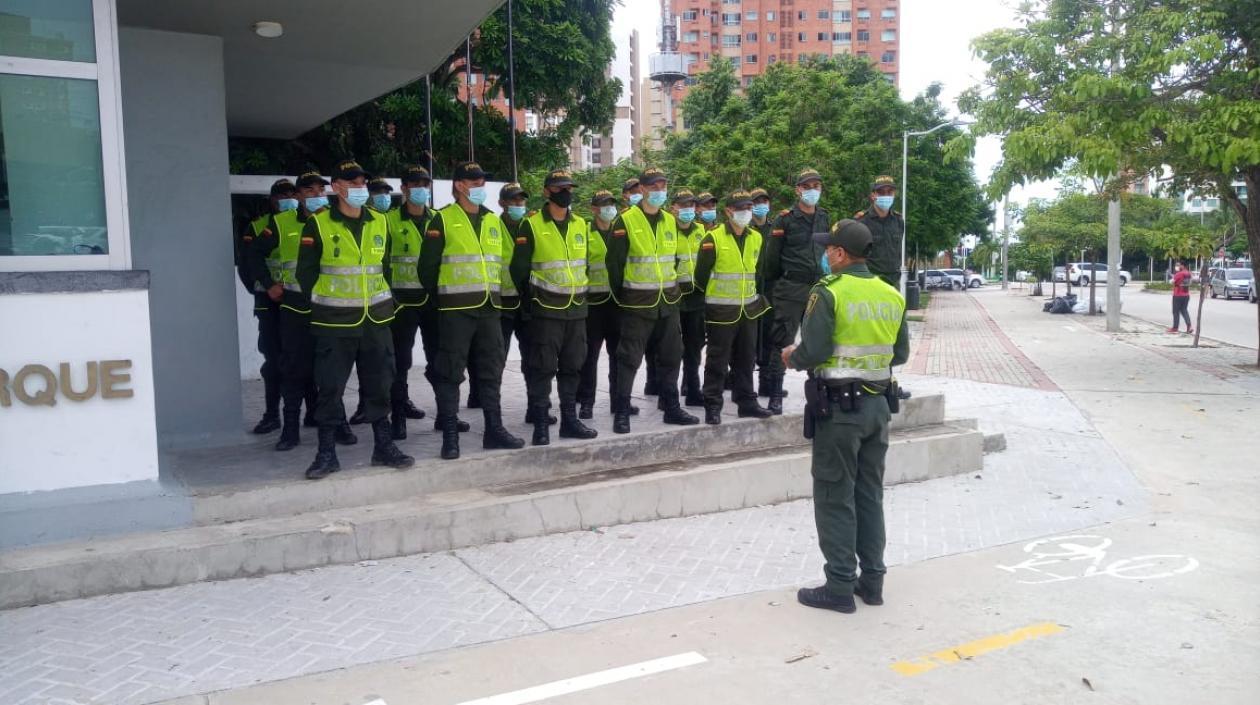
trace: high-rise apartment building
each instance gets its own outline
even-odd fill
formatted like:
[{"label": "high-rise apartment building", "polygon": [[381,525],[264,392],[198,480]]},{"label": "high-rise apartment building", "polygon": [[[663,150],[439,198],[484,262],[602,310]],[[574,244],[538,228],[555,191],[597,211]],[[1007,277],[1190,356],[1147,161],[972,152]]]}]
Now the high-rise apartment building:
[{"label": "high-rise apartment building", "polygon": [[615,116],[611,132],[600,134],[583,133],[575,136],[570,146],[570,168],[576,170],[596,169],[611,166],[622,160],[634,160],[637,154],[641,132],[642,111],[640,89],[642,84],[640,71],[641,53],[638,30],[632,30],[629,34],[615,38],[617,50],[614,60],[606,72],[610,77],[620,79],[622,86],[621,96],[617,100]]},{"label": "high-rise apartment building", "polygon": [[662,12],[677,23],[677,51],[681,54],[689,77],[673,94],[675,112],[695,75],[706,71],[713,57],[724,56],[734,63],[744,86],[775,62],[798,62],[806,56],[851,54],[868,59],[895,85],[899,79],[900,4],[897,0],[662,0]]}]

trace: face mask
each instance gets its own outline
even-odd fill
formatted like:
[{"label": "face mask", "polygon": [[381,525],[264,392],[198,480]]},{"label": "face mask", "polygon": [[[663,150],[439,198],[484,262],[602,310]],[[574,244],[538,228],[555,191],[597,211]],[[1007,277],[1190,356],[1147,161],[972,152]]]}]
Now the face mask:
[{"label": "face mask", "polygon": [[413,187],[408,194],[408,199],[410,203],[419,206],[427,206],[430,196],[430,190],[426,187]]},{"label": "face mask", "polygon": [[890,210],[894,202],[896,196],[876,196],[874,200],[876,206],[880,209],[884,211]]},{"label": "face mask", "polygon": [[740,211],[735,211],[732,215],[732,220],[734,224],[742,228],[747,226],[752,221],[752,212],[742,210]]},{"label": "face mask", "polygon": [[811,189],[804,191],[801,195],[801,201],[808,206],[813,206],[817,204],[821,195],[821,189]]},{"label": "face mask", "polygon": [[519,221],[524,217],[527,211],[527,206],[523,205],[509,205],[506,209],[508,216],[513,220]]},{"label": "face mask", "polygon": [[616,206],[611,205],[601,206],[599,213],[602,220],[611,223],[616,218],[618,210]]},{"label": "face mask", "polygon": [[468,200],[473,204],[479,206],[483,204],[486,199],[486,191],[484,187],[479,186],[470,188],[467,195]]},{"label": "face mask", "polygon": [[754,204],[751,211],[753,215],[759,218],[762,218],[768,215],[771,206],[767,203],[765,204]]},{"label": "face mask", "polygon": [[667,199],[667,191],[650,191],[647,197],[648,203],[652,206],[658,208],[664,205]]},{"label": "face mask", "polygon": [[376,194],[371,197],[373,206],[376,210],[383,211],[389,210],[392,204],[392,199],[390,194]]},{"label": "face mask", "polygon": [[708,223],[713,223],[716,219],[716,209],[706,209],[701,211],[700,212],[700,217],[703,222]]},{"label": "face mask", "polygon": [[832,272],[828,255],[825,250],[821,256],[820,263],[821,272],[825,276],[830,275]]},{"label": "face mask", "polygon": [[638,193],[634,193],[629,196],[628,199],[629,204],[633,206],[637,205],[641,202],[643,198],[642,194]]},{"label": "face mask", "polygon": [[361,207],[369,201],[369,192],[366,186],[362,187],[348,187],[345,199],[347,204],[353,207]]},{"label": "face mask", "polygon": [[299,203],[297,199],[293,198],[282,198],[277,200],[277,206],[280,212],[285,212],[297,210]]},{"label": "face mask", "polygon": [[689,224],[694,221],[696,215],[696,211],[694,207],[690,207],[686,208],[680,208],[677,216],[678,220],[684,224]]},{"label": "face mask", "polygon": [[556,205],[566,209],[571,205],[572,199],[572,191],[566,190],[551,193],[549,200]]},{"label": "face mask", "polygon": [[329,206],[329,200],[327,196],[317,196],[315,197],[309,197],[304,199],[305,206],[308,212],[312,213]]}]

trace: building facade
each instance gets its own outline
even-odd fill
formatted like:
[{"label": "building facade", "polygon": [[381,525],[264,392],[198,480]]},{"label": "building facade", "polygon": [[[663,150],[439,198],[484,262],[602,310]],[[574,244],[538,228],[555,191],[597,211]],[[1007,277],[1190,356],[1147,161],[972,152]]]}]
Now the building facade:
[{"label": "building facade", "polygon": [[576,170],[600,169],[614,165],[620,161],[637,159],[642,130],[641,57],[640,35],[637,30],[632,30],[629,34],[615,38],[617,49],[613,63],[607,68],[607,76],[621,80],[622,92],[617,102],[612,131],[605,133],[587,133],[575,135],[570,147],[570,168]]}]

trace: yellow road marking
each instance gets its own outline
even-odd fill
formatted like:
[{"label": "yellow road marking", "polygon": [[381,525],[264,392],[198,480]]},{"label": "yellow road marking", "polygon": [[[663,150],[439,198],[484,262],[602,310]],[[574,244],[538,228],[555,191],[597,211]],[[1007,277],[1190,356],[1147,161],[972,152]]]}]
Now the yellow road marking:
[{"label": "yellow road marking", "polygon": [[1043,622],[955,646],[912,660],[893,663],[891,667],[894,671],[904,676],[915,676],[935,669],[939,667],[1012,646],[1027,640],[1063,632],[1065,628],[1053,622]]}]

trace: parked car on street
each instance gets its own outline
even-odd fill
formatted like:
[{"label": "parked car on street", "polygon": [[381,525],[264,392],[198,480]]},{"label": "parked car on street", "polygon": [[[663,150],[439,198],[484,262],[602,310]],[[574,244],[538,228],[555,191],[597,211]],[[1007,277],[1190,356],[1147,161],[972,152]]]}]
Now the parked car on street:
[{"label": "parked car on street", "polygon": [[940,270],[950,276],[957,286],[956,288],[977,288],[983,286],[984,280],[982,276],[974,272],[968,271],[962,269],[952,268]]},{"label": "parked car on street", "polygon": [[1056,282],[1066,282],[1067,280],[1066,268],[1063,266],[1056,266],[1053,270],[1053,280]]},{"label": "parked car on street", "polygon": [[1241,268],[1216,269],[1209,283],[1212,299],[1222,295],[1228,300],[1237,296],[1250,299],[1253,285],[1253,272],[1249,269]]},{"label": "parked car on street", "polygon": [[[1107,281],[1107,265],[1102,263],[1092,263],[1078,262],[1067,264],[1067,274],[1068,280],[1080,286],[1088,286],[1092,280],[1102,284]],[[1131,273],[1125,270],[1119,270],[1120,285],[1125,286],[1132,278]]]},{"label": "parked car on street", "polygon": [[943,270],[935,269],[922,270],[921,277],[921,282],[924,289],[946,289],[961,288],[961,282],[955,283],[955,280]]}]

